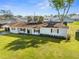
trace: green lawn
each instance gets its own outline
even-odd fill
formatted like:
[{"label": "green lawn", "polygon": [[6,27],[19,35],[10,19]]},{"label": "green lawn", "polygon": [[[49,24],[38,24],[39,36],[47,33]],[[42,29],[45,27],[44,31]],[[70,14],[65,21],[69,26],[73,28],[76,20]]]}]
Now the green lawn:
[{"label": "green lawn", "polygon": [[0,31],[1,32],[3,32],[5,30],[1,28]]},{"label": "green lawn", "polygon": [[78,22],[74,22],[74,24],[79,25],[79,20]]},{"label": "green lawn", "polygon": [[30,35],[23,35],[15,34],[1,35],[0,38],[0,59],[79,59],[79,41],[75,39],[75,34],[76,30],[77,30],[79,29],[79,25],[75,23],[68,24],[69,26],[69,33],[71,36],[71,37],[70,41],[66,42],[65,40],[61,39],[55,39],[51,37],[38,36]]}]

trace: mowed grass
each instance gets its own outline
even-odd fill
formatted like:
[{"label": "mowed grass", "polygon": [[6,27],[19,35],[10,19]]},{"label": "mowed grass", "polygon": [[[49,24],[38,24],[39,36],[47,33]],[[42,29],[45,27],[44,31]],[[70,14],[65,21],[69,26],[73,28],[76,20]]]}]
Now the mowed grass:
[{"label": "mowed grass", "polygon": [[0,32],[3,32],[4,30],[5,29],[0,29]]},{"label": "mowed grass", "polygon": [[26,35],[13,34],[1,35],[0,36],[0,59],[79,59],[79,41],[75,39],[75,34],[76,30],[77,30],[79,29],[79,25],[75,23],[70,23],[72,24],[68,24],[69,28],[68,34],[69,33],[71,37],[69,41],[67,43],[66,40],[60,39],[56,39],[51,37],[47,37],[46,35],[46,37],[42,36]]}]

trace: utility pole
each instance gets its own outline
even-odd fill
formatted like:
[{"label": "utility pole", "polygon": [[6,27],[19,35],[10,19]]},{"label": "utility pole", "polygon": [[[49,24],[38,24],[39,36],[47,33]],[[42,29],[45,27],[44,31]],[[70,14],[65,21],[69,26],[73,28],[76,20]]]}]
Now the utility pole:
[{"label": "utility pole", "polygon": [[34,22],[35,18],[35,11],[34,14],[32,17],[32,22]]}]

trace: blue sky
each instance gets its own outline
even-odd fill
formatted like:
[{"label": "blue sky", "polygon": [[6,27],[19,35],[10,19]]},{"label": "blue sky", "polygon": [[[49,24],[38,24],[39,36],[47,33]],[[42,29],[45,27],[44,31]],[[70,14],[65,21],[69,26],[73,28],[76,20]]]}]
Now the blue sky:
[{"label": "blue sky", "polygon": [[[12,11],[14,15],[25,15],[23,16],[28,15],[34,15],[34,11],[36,15],[47,15],[54,14],[52,15],[56,14],[57,14],[57,13],[54,8],[52,9],[49,5],[49,4],[48,0],[0,0],[0,9],[12,10],[10,11]],[[73,7],[71,7],[70,12],[71,13],[79,13],[79,0],[75,0],[74,5],[73,3]]]}]

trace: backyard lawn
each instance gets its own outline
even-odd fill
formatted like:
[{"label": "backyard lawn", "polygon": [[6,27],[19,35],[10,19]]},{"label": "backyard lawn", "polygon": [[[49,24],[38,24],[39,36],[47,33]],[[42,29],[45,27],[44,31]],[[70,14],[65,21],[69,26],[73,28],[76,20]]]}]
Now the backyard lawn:
[{"label": "backyard lawn", "polygon": [[29,35],[14,34],[0,35],[0,59],[79,59],[79,41],[75,39],[75,33],[77,29],[78,31],[79,27],[79,22],[75,22],[75,23],[68,24],[69,28],[69,31],[68,32],[70,35],[71,36],[70,41],[67,42],[66,40],[62,39],[57,39],[50,37],[39,36]]}]

